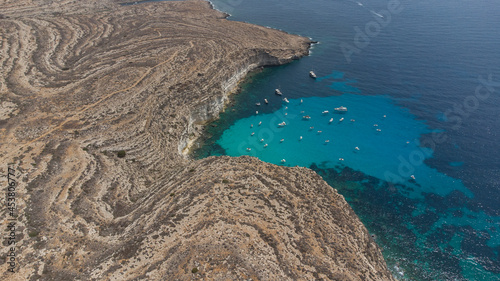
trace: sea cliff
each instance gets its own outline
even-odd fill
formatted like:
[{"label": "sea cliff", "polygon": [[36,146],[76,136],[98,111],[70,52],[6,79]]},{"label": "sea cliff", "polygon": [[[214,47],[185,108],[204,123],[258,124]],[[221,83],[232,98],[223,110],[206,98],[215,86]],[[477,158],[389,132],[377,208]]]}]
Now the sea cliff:
[{"label": "sea cliff", "polygon": [[[5,176],[11,171],[16,184],[15,198],[14,265],[9,263],[11,250],[6,239],[0,250],[0,255],[7,261],[0,266],[1,280],[368,280],[392,280],[379,249],[342,196],[309,169],[279,167],[248,157],[213,157],[201,160],[190,159],[183,153],[200,134],[205,122],[218,116],[230,94],[249,71],[261,66],[284,64],[307,54],[310,43],[309,39],[254,25],[226,20],[226,15],[211,8],[208,2],[198,1],[145,3],[138,5],[121,6],[113,1],[1,1],[0,96],[0,146],[1,171]],[[4,228],[8,225],[9,211],[2,214]]]}]

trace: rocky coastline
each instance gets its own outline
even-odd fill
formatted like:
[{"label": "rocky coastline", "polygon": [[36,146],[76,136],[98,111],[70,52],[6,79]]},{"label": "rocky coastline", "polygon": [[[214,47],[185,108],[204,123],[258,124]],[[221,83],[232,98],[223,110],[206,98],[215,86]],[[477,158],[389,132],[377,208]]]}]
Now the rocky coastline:
[{"label": "rocky coastline", "polygon": [[[12,173],[12,178],[2,178],[3,188],[15,180],[14,243],[4,240],[0,249],[0,280],[393,280],[378,247],[342,196],[309,169],[280,167],[249,157],[212,157],[196,161],[185,156],[191,142],[199,137],[206,122],[218,116],[231,93],[248,72],[260,67],[284,64],[308,54],[309,39],[254,25],[226,20],[227,15],[215,10],[205,1],[171,1],[122,6],[120,1],[54,1],[34,0],[4,1],[0,18],[0,155],[2,176]],[[2,228],[8,227],[10,214],[2,197]],[[11,263],[11,252],[15,252],[14,267]]]}]

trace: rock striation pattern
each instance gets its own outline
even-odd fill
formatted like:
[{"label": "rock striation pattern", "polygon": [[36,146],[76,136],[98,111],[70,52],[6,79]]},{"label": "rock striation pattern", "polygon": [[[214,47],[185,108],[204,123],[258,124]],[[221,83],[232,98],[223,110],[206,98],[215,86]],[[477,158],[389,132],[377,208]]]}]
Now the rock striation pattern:
[{"label": "rock striation pattern", "polygon": [[[110,0],[92,1],[0,0],[0,173],[6,175],[9,168],[15,170],[16,187],[15,273],[9,272],[9,263],[0,264],[0,280],[393,280],[380,252],[362,224],[342,197],[313,172],[305,168],[286,168],[264,163],[254,158],[213,157],[194,161],[186,156],[190,143],[198,137],[207,121],[217,117],[240,80],[250,71],[259,67],[284,64],[308,54],[309,39],[254,25],[226,20],[226,15],[213,9],[205,1],[155,2],[124,6]],[[9,248],[5,239],[0,250],[1,260],[8,260]],[[2,207],[2,228],[6,228],[8,212]],[[7,180],[2,178],[2,187],[7,186]]]}]

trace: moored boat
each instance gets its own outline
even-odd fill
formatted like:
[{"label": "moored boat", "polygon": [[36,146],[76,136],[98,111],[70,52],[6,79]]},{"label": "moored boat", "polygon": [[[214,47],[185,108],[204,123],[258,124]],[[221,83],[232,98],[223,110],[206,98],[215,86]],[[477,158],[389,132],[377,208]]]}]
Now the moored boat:
[{"label": "moored boat", "polygon": [[335,112],[341,112],[339,113],[346,112],[347,112],[347,108],[343,106],[339,106],[341,107],[334,108]]}]

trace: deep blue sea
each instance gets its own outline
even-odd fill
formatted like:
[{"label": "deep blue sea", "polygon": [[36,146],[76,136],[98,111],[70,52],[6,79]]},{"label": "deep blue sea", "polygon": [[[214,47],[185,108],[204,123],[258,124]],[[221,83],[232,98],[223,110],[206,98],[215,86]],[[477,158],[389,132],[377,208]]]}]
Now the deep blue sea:
[{"label": "deep blue sea", "polygon": [[[253,0],[213,0],[215,8],[231,14],[230,20],[245,21],[309,37],[320,43],[312,46],[311,55],[284,66],[267,68],[250,76],[240,92],[219,119],[207,127],[206,139],[198,143],[194,155],[201,158],[211,155],[250,155],[278,165],[310,167],[343,195],[368,229],[375,237],[393,274],[400,280],[500,280],[500,1],[424,0],[415,1],[381,0]],[[334,108],[347,106],[347,113],[335,113]],[[313,69],[319,78],[313,79],[307,75]],[[274,94],[276,87],[284,93],[281,97]]]}]

